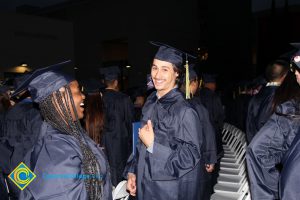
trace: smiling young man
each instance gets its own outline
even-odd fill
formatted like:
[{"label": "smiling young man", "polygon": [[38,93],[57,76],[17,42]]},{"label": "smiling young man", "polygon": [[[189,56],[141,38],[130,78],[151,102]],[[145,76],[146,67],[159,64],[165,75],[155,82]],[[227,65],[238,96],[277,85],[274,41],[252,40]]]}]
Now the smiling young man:
[{"label": "smiling young man", "polygon": [[136,157],[131,157],[128,162],[127,168],[125,172],[128,179],[127,188],[131,195],[143,200],[154,199],[160,200],[195,199],[199,199],[199,176],[201,172],[199,162],[201,155],[200,151],[202,142],[202,137],[197,132],[200,128],[199,119],[196,112],[185,99],[183,95],[177,87],[177,81],[183,68],[183,53],[175,48],[159,43],[152,43],[160,47],[154,58],[151,69],[151,75],[156,91],[149,96],[143,108],[141,121],[143,126],[139,131],[139,136],[140,140],[137,146],[137,153]]},{"label": "smiling young man", "polygon": [[160,97],[164,96],[166,94],[173,89],[176,85],[176,79],[179,75],[177,67],[176,69],[175,69],[173,64],[169,62],[158,60],[160,59],[154,59],[153,62],[151,70],[151,76],[154,84],[157,91],[157,96]]}]

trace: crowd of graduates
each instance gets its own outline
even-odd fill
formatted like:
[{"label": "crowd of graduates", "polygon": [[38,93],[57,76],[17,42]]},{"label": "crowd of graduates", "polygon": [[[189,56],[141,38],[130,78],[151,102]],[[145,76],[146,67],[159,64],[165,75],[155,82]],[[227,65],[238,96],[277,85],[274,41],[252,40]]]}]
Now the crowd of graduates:
[{"label": "crowd of graduates", "polygon": [[[127,180],[127,189],[132,199],[175,199],[208,200],[213,192],[213,187],[217,182],[221,159],[223,155],[222,132],[224,120],[246,132],[248,146],[246,154],[248,177],[252,199],[298,199],[300,195],[296,187],[300,179],[297,177],[299,139],[298,134],[299,123],[300,75],[300,52],[297,47],[285,58],[279,58],[268,65],[264,78],[256,79],[250,90],[238,91],[230,103],[222,103],[222,96],[217,93],[216,76],[212,74],[197,74],[192,63],[194,56],[163,43],[151,42],[158,49],[152,61],[149,78],[145,87],[132,89],[125,94],[119,90],[120,71],[118,66],[111,66],[99,69],[102,81],[96,79],[78,80],[63,72],[63,68],[73,62],[66,61],[32,71],[15,78],[14,85],[2,84],[0,94],[0,199],[112,199],[112,190],[123,180]],[[21,191],[7,176],[23,161],[37,177]],[[135,147],[132,141],[132,123],[138,121],[142,123],[138,133],[139,140]],[[88,178],[65,178],[62,174],[89,175]],[[45,174],[50,175],[61,175],[54,179],[46,178]],[[134,147],[136,154],[132,153]]]}]

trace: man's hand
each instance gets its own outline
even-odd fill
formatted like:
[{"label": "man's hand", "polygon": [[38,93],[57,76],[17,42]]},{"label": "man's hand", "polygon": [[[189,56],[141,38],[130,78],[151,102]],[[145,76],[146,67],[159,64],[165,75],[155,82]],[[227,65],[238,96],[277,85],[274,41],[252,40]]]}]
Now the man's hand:
[{"label": "man's hand", "polygon": [[140,129],[139,130],[139,137],[140,139],[147,148],[154,142],[154,133],[152,125],[151,120],[148,120],[146,125],[144,125],[144,127]]},{"label": "man's hand", "polygon": [[214,171],[214,164],[205,164],[206,170],[209,174],[210,173]]},{"label": "man's hand", "polygon": [[129,192],[131,196],[136,196],[136,175],[132,173],[128,173],[127,185],[127,189]]}]

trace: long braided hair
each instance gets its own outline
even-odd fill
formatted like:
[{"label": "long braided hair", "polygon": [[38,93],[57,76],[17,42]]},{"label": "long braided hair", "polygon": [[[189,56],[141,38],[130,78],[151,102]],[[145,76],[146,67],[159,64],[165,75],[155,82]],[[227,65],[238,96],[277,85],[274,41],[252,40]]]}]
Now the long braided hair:
[{"label": "long braided hair", "polygon": [[[94,154],[87,144],[82,134],[86,134],[80,124],[72,95],[71,90],[69,85],[65,85],[61,91],[56,91],[50,95],[39,104],[41,111],[41,113],[45,120],[47,122],[55,128],[66,134],[73,136],[78,140],[83,156],[83,171],[87,178],[84,178],[85,184],[86,189],[90,200],[101,200],[103,192],[103,183],[99,177],[100,173],[100,166]],[[76,120],[73,119],[72,115],[72,110],[75,117]]]}]

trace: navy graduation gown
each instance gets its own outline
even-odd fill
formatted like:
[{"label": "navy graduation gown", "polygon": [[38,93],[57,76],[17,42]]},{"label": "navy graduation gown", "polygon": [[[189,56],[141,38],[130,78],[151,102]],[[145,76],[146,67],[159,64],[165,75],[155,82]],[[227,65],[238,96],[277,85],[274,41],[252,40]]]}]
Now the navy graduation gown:
[{"label": "navy graduation gown", "polygon": [[[78,199],[83,200],[87,200],[88,196],[83,178],[74,178],[75,175],[84,173],[82,166],[82,160],[83,156],[81,151],[79,142],[72,136],[64,134],[47,123],[44,122],[41,129],[40,139],[31,151],[27,153],[24,162],[36,175],[36,177],[20,194],[20,200],[44,199],[67,200],[73,200]],[[85,139],[98,161],[100,165],[101,173],[99,176],[103,181],[104,186],[103,195],[103,199],[107,200],[112,199],[112,191],[110,177],[109,166],[104,154],[90,138],[84,133],[83,134]]]},{"label": "navy graduation gown", "polygon": [[32,147],[37,140],[42,122],[42,118],[36,104],[29,99],[24,99],[23,101],[18,103],[7,111],[4,115],[2,125],[2,136],[0,139],[0,151],[2,152],[0,155],[0,167],[3,173],[3,177],[6,178],[10,193],[10,198],[17,199],[19,195],[20,189],[9,179],[7,177],[19,164],[24,158],[26,154]]},{"label": "navy graduation gown", "polygon": [[106,89],[103,95],[104,107],[104,113],[105,111],[104,120],[103,137],[101,141],[107,155],[111,170],[112,180],[113,185],[116,186],[119,182],[123,180],[122,174],[124,170],[127,160],[132,150],[132,138],[131,140],[132,125],[134,114],[133,115],[134,109],[133,104],[128,96],[120,92],[112,90]]},{"label": "navy graduation gown", "polygon": [[173,89],[169,93],[158,99],[154,91],[148,98],[143,109],[142,123],[145,124],[149,118],[152,122],[155,136],[154,138],[153,153],[148,152],[145,146],[140,142],[137,147],[137,153],[135,157],[131,156],[124,174],[131,172],[137,174],[137,199],[142,200],[148,200],[152,199],[161,200],[178,200],[182,199],[193,200],[200,199],[200,177],[202,169],[200,163],[201,155],[202,135],[197,132],[202,129],[199,123],[199,118],[196,112],[184,98],[181,92],[177,89]]},{"label": "navy graduation gown", "polygon": [[214,173],[213,172],[209,173],[206,170],[205,164],[216,164],[217,162],[217,152],[216,145],[215,132],[213,127],[212,127],[207,109],[203,106],[199,97],[193,97],[192,99],[188,100],[192,105],[197,112],[197,113],[199,117],[201,129],[197,132],[203,136],[203,142],[201,150],[202,154],[201,164],[202,174],[199,178],[201,180],[200,189],[199,187],[200,193],[200,199],[203,200],[209,200],[211,195],[213,192],[213,188],[212,177]]},{"label": "navy graduation gown", "polygon": [[283,159],[283,167],[281,175],[279,187],[280,199],[283,200],[299,200],[300,196],[300,192],[299,188],[300,182],[300,176],[299,172],[300,166],[300,138],[299,129],[297,134],[289,150],[286,154]]},{"label": "navy graduation gown", "polygon": [[[7,158],[4,157],[6,156],[0,156],[0,195],[3,199],[4,200],[8,200],[8,192],[6,188],[6,184],[4,178],[5,180],[5,175],[3,171],[4,167],[1,163],[5,163],[6,162],[8,164],[7,160],[8,162],[9,154]],[[3,130],[2,126],[4,121],[4,113],[0,113],[0,151],[3,155],[4,151],[4,149],[1,138],[3,138]]]},{"label": "navy graduation gown", "polygon": [[259,131],[259,130],[267,121],[270,117],[272,113],[272,102],[275,91],[278,87],[279,86],[267,86],[260,90],[258,94],[252,97],[249,103],[246,122],[246,134],[248,143],[250,143],[255,134]]},{"label": "navy graduation gown", "polygon": [[217,147],[218,159],[220,159],[221,158],[223,154],[222,137],[223,121],[224,123],[225,116],[223,108],[220,97],[213,91],[207,88],[202,88],[200,91],[200,98],[202,103],[208,111],[209,115],[210,121],[215,130],[216,142]]},{"label": "navy graduation gown", "polygon": [[239,94],[234,101],[234,106],[233,110],[235,118],[233,125],[234,125],[238,128],[244,132],[245,132],[246,128],[246,124],[247,112],[249,111],[247,111],[250,99],[251,99],[251,96],[249,94],[241,93],[243,94]]},{"label": "navy graduation gown", "polygon": [[202,129],[197,132],[200,134],[202,134],[203,138],[202,151],[203,154],[202,159],[203,160],[205,164],[213,164],[217,163],[217,155],[216,138],[214,129],[211,123],[209,118],[209,114],[206,108],[202,105],[201,100],[199,97],[193,97],[192,99],[188,100],[192,105],[195,110],[197,111]]},{"label": "navy graduation gown", "polygon": [[[246,155],[247,165],[250,181],[251,195],[253,199],[277,199],[278,195],[279,171],[276,167],[277,164],[281,163],[283,156],[289,148],[298,130],[300,123],[298,119],[294,119],[288,116],[299,112],[299,104],[292,100],[293,101],[288,101],[280,105],[276,108],[276,113],[274,113],[263,127],[259,131],[248,146]],[[283,116],[284,113],[287,116]]]}]

